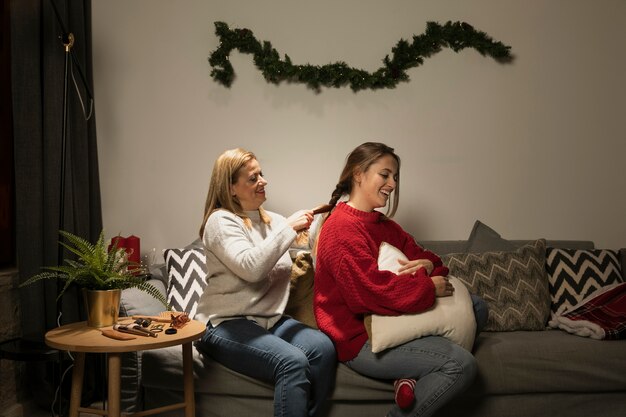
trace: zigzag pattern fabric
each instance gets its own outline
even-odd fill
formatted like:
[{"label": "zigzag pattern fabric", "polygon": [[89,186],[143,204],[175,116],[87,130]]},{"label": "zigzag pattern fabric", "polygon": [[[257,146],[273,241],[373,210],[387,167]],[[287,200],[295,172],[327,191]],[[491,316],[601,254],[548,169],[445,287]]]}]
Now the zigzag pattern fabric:
[{"label": "zigzag pattern fabric", "polygon": [[484,331],[545,330],[550,311],[550,297],[548,289],[548,282],[545,270],[545,239],[540,239],[511,252],[459,253],[442,256],[442,260],[450,268],[450,273],[464,282],[471,293],[481,296],[489,305],[489,319]]},{"label": "zigzag pattern fabric", "polygon": [[[550,291],[552,303],[551,307],[552,319],[570,311],[584,299],[603,287],[623,281],[619,255],[618,251],[604,249],[586,250],[547,248],[546,269],[548,273]],[[556,323],[550,322],[551,327]]]},{"label": "zigzag pattern fabric", "polygon": [[203,292],[206,285],[207,270],[206,265],[206,257],[203,249],[167,249],[164,254],[168,275],[168,281],[167,300],[175,311],[189,313],[189,316],[193,318],[196,311],[199,298]]}]

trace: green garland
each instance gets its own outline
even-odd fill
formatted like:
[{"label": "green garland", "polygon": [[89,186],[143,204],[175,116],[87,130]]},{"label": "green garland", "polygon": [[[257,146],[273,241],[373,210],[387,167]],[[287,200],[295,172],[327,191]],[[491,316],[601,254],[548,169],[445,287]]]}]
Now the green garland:
[{"label": "green garland", "polygon": [[233,68],[229,60],[230,53],[234,49],[254,56],[254,62],[267,81],[276,84],[286,81],[292,83],[303,83],[318,93],[321,86],[338,88],[348,85],[354,92],[364,89],[394,88],[401,81],[405,82],[409,80],[406,70],[423,64],[424,59],[441,51],[443,47],[451,48],[456,52],[469,47],[474,48],[483,56],[487,55],[502,63],[510,62],[513,58],[510,53],[511,47],[493,40],[483,32],[475,30],[472,26],[464,22],[448,22],[443,26],[435,22],[427,22],[426,33],[413,37],[412,44],[402,38],[392,50],[392,57],[385,56],[382,67],[372,73],[359,69],[350,67],[344,62],[338,62],[321,66],[311,65],[293,65],[288,55],[282,60],[269,41],[259,42],[249,29],[230,29],[225,22],[215,22],[216,34],[220,39],[220,46],[209,56],[209,62],[212,67],[211,78],[227,87],[231,86],[235,76]]}]

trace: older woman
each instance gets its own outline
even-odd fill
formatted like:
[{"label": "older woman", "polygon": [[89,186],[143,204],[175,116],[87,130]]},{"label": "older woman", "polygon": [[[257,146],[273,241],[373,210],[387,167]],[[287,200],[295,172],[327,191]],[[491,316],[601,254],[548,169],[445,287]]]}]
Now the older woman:
[{"label": "older woman", "polygon": [[308,228],[313,218],[312,210],[301,210],[286,218],[263,209],[268,181],[264,179],[260,164],[253,153],[240,149],[233,149],[223,153],[215,162],[211,178],[200,235],[205,246],[208,274],[206,288],[199,301],[195,319],[207,321],[207,330],[198,346],[201,351],[227,367],[248,376],[273,383],[275,387],[274,402],[274,416],[318,416],[333,385],[336,361],[335,350],[328,337],[283,314],[289,294],[290,276],[292,262],[288,252],[298,232]]}]

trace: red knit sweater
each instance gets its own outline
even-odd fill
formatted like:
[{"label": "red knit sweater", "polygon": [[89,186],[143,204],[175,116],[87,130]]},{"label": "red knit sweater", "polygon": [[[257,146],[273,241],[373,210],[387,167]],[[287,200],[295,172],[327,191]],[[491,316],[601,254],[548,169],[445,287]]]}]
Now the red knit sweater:
[{"label": "red knit sweater", "polygon": [[435,298],[434,284],[424,268],[420,268],[414,275],[399,275],[378,269],[378,254],[380,245],[384,240],[402,251],[410,259],[430,259],[435,267],[430,276],[448,275],[448,268],[442,265],[441,259],[432,252],[426,251],[416,244],[413,238],[396,223],[378,212],[362,212],[343,203],[339,203],[323,226],[318,241],[314,291],[314,311],[318,327],[334,341],[339,361],[348,361],[356,356],[368,338],[363,321],[364,314],[397,315],[424,311],[433,305]]}]

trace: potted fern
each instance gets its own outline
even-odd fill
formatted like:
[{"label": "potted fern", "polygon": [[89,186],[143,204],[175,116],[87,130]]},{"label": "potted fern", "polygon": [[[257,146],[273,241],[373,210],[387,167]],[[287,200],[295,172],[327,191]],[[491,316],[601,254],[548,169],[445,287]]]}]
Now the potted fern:
[{"label": "potted fern", "polygon": [[145,272],[142,267],[130,261],[124,248],[118,248],[116,243],[109,249],[106,244],[102,231],[95,245],[80,237],[65,231],[59,231],[60,235],[68,242],[59,242],[66,249],[76,255],[77,259],[64,259],[64,265],[44,267],[45,271],[33,276],[19,286],[22,287],[44,279],[59,279],[65,282],[56,300],[61,298],[71,284],[75,284],[82,289],[88,314],[88,325],[92,327],[103,327],[115,324],[118,318],[121,291],[130,288],[136,288],[149,294],[161,302],[169,310],[168,302],[159,290],[139,276],[138,273]]}]

